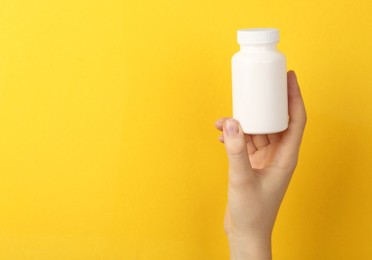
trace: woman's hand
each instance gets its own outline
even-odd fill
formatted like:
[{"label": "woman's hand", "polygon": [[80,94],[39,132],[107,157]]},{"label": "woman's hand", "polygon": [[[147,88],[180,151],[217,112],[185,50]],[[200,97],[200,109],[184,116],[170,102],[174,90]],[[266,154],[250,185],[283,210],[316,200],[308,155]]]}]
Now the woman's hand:
[{"label": "woman's hand", "polygon": [[293,71],[288,71],[288,78],[289,125],[287,130],[280,133],[264,135],[250,135],[244,134],[238,122],[231,118],[222,118],[216,122],[216,128],[223,132],[219,140],[225,143],[229,164],[228,202],[225,217],[225,229],[229,242],[230,247],[231,259],[271,259],[271,234],[280,205],[284,196],[297,163],[300,146],[306,122],[306,113],[296,76]]}]

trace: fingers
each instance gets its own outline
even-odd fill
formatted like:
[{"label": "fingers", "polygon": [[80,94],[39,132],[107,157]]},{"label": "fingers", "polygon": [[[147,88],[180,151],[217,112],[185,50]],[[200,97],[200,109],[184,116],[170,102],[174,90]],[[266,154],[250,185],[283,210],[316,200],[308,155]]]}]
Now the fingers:
[{"label": "fingers", "polygon": [[300,146],[303,134],[307,119],[304,103],[302,97],[297,80],[296,76],[294,71],[288,71],[288,100],[289,120],[288,129],[282,133],[283,136],[281,142],[280,150],[279,150],[275,159],[278,165],[282,167],[282,168],[291,169],[288,173],[292,172],[296,166]]},{"label": "fingers", "polygon": [[224,117],[219,119],[215,122],[215,126],[218,130],[222,131],[223,129],[223,125],[226,120],[230,118],[231,117]]},{"label": "fingers", "polygon": [[[245,134],[245,140],[247,147],[248,150],[248,154],[254,154],[258,149],[253,141],[253,139],[251,135]],[[224,122],[230,118],[232,117],[224,117],[222,118],[221,118],[215,122],[215,126],[218,130],[223,131],[223,126]],[[218,138],[218,140],[222,143],[224,143],[224,137],[223,132]],[[261,144],[262,144],[260,141],[258,142]]]},{"label": "fingers", "polygon": [[252,139],[254,144],[257,149],[258,150],[259,150],[269,145],[270,143],[269,139],[267,135],[253,135]]},{"label": "fingers", "polygon": [[248,154],[250,155],[254,154],[257,150],[257,149],[254,143],[251,135],[245,135],[245,140],[247,144]]},{"label": "fingers", "polygon": [[[249,141],[253,141],[253,145],[254,145],[256,150],[258,150],[270,144],[270,140],[268,135],[253,135],[253,137],[252,137],[249,135],[245,135],[246,137],[246,142],[248,145]],[[224,122],[230,118],[232,117],[224,117],[219,119],[215,122],[215,126],[218,130],[222,131]],[[224,142],[223,133],[218,139],[219,141]]]},{"label": "fingers", "polygon": [[268,138],[270,142],[271,143],[275,143],[280,141],[282,137],[282,132],[278,133],[272,134],[268,134]]},{"label": "fingers", "polygon": [[300,145],[302,138],[307,119],[307,117],[304,104],[295,73],[294,71],[288,71],[288,99],[289,121],[289,125],[287,130],[284,134],[284,141],[287,145],[293,149],[298,149]]},{"label": "fingers", "polygon": [[231,119],[226,119],[223,125],[223,134],[224,142],[229,162],[229,179],[232,184],[239,184],[244,183],[249,180],[253,175],[253,171],[249,159],[247,147],[244,134],[237,120]]},{"label": "fingers", "polygon": [[[219,131],[223,131],[223,124],[228,118],[229,117],[224,117],[219,119],[215,122],[215,126]],[[223,132],[218,138],[218,140],[222,143],[224,143]]]}]

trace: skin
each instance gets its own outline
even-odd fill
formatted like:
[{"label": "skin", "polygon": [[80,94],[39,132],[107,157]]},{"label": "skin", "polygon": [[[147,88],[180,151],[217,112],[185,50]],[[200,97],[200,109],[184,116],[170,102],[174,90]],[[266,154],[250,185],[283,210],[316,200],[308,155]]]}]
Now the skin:
[{"label": "skin", "polygon": [[224,144],[227,154],[229,163],[228,176],[228,201],[226,209],[224,226],[229,243],[231,260],[251,259],[258,260],[262,259],[266,260],[272,258],[271,251],[271,235],[278,211],[297,164],[300,146],[307,119],[305,108],[298,84],[296,75],[294,71],[289,71],[287,76],[288,82],[288,99],[289,121],[288,129],[280,133],[264,135],[254,135],[244,134],[238,121],[228,117],[219,119],[215,124],[216,128],[223,132],[219,139]]}]

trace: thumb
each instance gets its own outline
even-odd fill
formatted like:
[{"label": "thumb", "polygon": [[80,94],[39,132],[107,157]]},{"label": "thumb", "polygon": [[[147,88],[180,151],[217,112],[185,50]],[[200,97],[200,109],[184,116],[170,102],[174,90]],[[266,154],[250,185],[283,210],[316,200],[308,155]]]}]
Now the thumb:
[{"label": "thumb", "polygon": [[229,162],[229,178],[232,183],[239,184],[244,183],[248,180],[253,176],[253,170],[250,163],[248,154],[247,145],[245,141],[244,133],[238,121],[233,119],[229,119],[224,122],[223,129],[224,142]]}]

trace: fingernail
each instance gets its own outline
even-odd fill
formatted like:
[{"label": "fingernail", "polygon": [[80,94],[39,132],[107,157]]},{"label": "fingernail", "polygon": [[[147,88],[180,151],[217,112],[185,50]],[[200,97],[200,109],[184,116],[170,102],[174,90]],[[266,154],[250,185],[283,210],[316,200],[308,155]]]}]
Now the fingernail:
[{"label": "fingernail", "polygon": [[239,131],[237,122],[235,120],[231,119],[230,119],[226,121],[225,129],[226,131],[226,135],[231,137],[237,135]]}]

